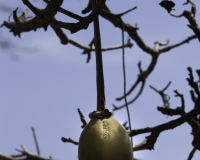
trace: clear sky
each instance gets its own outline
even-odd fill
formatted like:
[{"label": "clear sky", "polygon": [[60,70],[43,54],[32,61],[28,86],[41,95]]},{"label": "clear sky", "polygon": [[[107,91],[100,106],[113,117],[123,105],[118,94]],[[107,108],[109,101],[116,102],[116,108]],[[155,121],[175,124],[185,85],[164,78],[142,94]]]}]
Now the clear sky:
[{"label": "clear sky", "polygon": [[[46,32],[42,29],[22,34],[23,40],[13,36],[4,26],[0,31],[0,111],[0,152],[8,155],[13,154],[17,154],[16,148],[20,149],[20,145],[24,144],[30,152],[36,153],[36,151],[30,126],[34,126],[36,131],[42,156],[47,157],[51,156],[57,160],[76,160],[78,155],[77,147],[72,144],[68,144],[61,142],[60,137],[71,138],[78,141],[81,131],[81,122],[76,108],[80,108],[89,122],[88,113],[96,109],[96,87],[95,58],[93,52],[91,61],[87,64],[85,55],[80,55],[83,51],[71,45],[62,45],[50,26]],[[170,80],[172,83],[166,92],[170,97],[170,107],[174,108],[181,105],[179,98],[175,98],[173,90],[177,90],[184,95],[186,102],[186,111],[190,111],[193,107],[189,93],[190,89],[186,80],[188,76],[187,67],[190,66],[195,70],[200,68],[199,64],[200,54],[200,45],[197,39],[189,43],[161,55],[158,62],[157,66],[147,80],[144,92],[136,102],[130,106],[132,128],[135,129],[155,126],[179,117],[167,117],[161,114],[157,111],[157,107],[162,105],[161,97],[148,87],[151,85],[159,89],[163,89]],[[135,24],[140,28],[138,32],[146,44],[153,48],[155,40],[165,41],[169,39],[171,44],[176,44],[194,33],[187,27],[188,21],[184,18],[176,18],[172,17],[162,8],[157,4],[161,1],[155,0],[147,1],[119,0],[108,0],[106,3],[112,12],[116,13],[120,13],[133,7],[138,6],[136,10],[124,16],[123,19],[126,23]],[[133,153],[137,158],[145,160],[179,160],[186,159],[193,148],[191,144],[192,139],[190,126],[187,123],[177,128],[161,133],[156,143],[153,151],[140,151]],[[125,103],[115,101],[115,98],[123,94],[122,54],[121,50],[103,52],[105,85],[107,108],[112,109],[112,104],[119,105]],[[126,48],[127,88],[130,88],[139,73],[137,63],[141,60],[144,71],[150,62],[150,56],[144,52],[132,41],[134,45],[132,49]],[[102,46],[105,47],[121,44],[121,31],[110,23],[100,18]],[[0,1],[0,22],[8,18],[15,8],[19,6],[18,15],[27,8],[20,0],[8,0],[6,1]],[[68,31],[64,31],[68,37],[77,41],[85,45],[89,44],[93,36],[93,25],[91,24],[87,30],[82,30],[76,34],[72,34]],[[87,4],[88,0],[65,0],[62,7],[81,15],[81,11]],[[185,9],[190,9],[190,5],[186,6],[182,6],[184,0],[174,1],[176,4],[174,14],[180,14]],[[115,117],[120,123],[124,123],[127,119],[126,110],[115,111]],[[60,14],[55,17],[61,21],[71,22],[76,21]],[[32,0],[33,4],[41,9],[47,6],[40,0]],[[140,143],[148,134],[138,136],[134,137],[134,144]],[[198,11],[200,5],[200,1],[194,0],[197,7],[196,19],[198,24],[200,15]],[[199,160],[200,152],[196,151],[193,160]],[[11,44],[7,47],[1,43],[9,40]],[[135,92],[128,97],[129,101],[137,93]],[[7,6],[7,10],[3,10],[1,6]],[[30,11],[29,16],[35,16]],[[126,40],[129,35],[125,34]]]}]

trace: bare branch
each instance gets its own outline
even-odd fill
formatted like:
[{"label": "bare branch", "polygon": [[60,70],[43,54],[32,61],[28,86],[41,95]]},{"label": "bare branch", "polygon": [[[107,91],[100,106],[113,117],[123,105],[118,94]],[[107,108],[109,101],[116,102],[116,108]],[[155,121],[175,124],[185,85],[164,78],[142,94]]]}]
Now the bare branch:
[{"label": "bare branch", "polygon": [[161,46],[165,46],[169,44],[169,40],[168,40],[164,42],[157,41],[153,43],[155,44],[154,50],[158,52],[159,52],[159,47]]},{"label": "bare branch", "polygon": [[138,66],[140,74],[143,72],[142,66],[141,68],[142,62],[140,60],[138,63]]},{"label": "bare branch", "polygon": [[[91,52],[90,51],[85,49],[82,53],[83,54],[87,54],[88,56],[87,60],[86,61],[88,64],[91,58]],[[92,38],[92,39],[88,46],[91,48],[92,48],[92,46],[94,43],[94,38]]]},{"label": "bare branch", "polygon": [[150,85],[150,89],[151,88],[158,93],[161,97],[162,98],[163,104],[162,108],[169,108],[169,104],[170,106],[169,101],[170,97],[163,92],[168,88],[171,83],[171,81],[170,81],[165,88],[159,91],[160,90],[158,90],[154,87]]},{"label": "bare branch", "polygon": [[127,126],[128,121],[126,121],[122,124],[126,130],[129,130],[129,126]]},{"label": "bare branch", "polygon": [[[94,48],[87,46],[81,44],[74,40],[70,39],[68,39],[68,41],[71,45],[72,44],[77,47],[81,49],[84,49],[86,51],[95,51],[95,48]],[[120,49],[124,47],[129,47],[130,49],[133,45],[129,40],[124,46],[122,45],[113,46],[102,48],[102,51],[108,51],[113,50]]]},{"label": "bare branch", "polygon": [[196,5],[191,1],[193,0],[187,0],[187,2],[186,2],[182,5],[186,5],[190,3],[192,5],[191,10],[191,11],[194,15],[195,17],[196,11]]},{"label": "bare branch", "polygon": [[[50,159],[42,157],[42,156],[28,152],[28,151],[25,147],[24,145],[20,146],[22,147],[22,151],[17,149],[15,149],[21,153],[22,154],[16,155],[11,156],[15,158],[9,159],[4,159],[7,160],[50,160]],[[1,154],[0,156],[1,158]]]},{"label": "bare branch", "polygon": [[141,150],[146,149],[150,149],[148,150],[154,149],[154,144],[156,143],[157,139],[158,138],[160,133],[167,130],[176,128],[177,127],[190,120],[197,116],[199,113],[200,115],[200,108],[194,108],[189,112],[179,118],[176,119],[168,122],[151,128],[149,127],[142,129],[132,130],[129,134],[129,136],[134,136],[140,134],[151,132],[151,134],[150,135],[146,137],[146,143],[138,147],[134,148],[133,147],[133,151]]},{"label": "bare branch", "polygon": [[[149,54],[151,54],[155,53],[154,49],[151,48],[145,44],[140,36],[138,35],[137,30],[138,30],[137,26],[129,25],[131,24],[124,23],[119,16],[116,16],[116,14],[111,13],[104,10],[101,12],[101,16],[109,21],[116,27],[120,28],[122,31],[122,27],[124,25],[124,31],[126,31],[129,35],[137,44],[142,50]],[[122,21],[123,23],[123,24],[122,26]]]},{"label": "bare branch", "polygon": [[53,8],[59,12],[60,12],[70,17],[78,20],[82,20],[84,18],[72,12],[66,10],[61,7],[57,6],[55,6],[52,2],[47,0],[42,0],[51,6]]},{"label": "bare branch", "polygon": [[[65,45],[70,44],[74,45],[74,46],[84,50],[82,54],[88,54],[87,63],[88,63],[91,57],[91,51],[95,51],[95,48],[92,47],[93,42],[92,40],[88,46],[87,46],[80,43],[72,39],[68,38],[66,34],[63,32],[61,28],[51,25],[51,26],[55,32],[58,37],[60,38],[61,44]],[[126,47],[131,48],[133,45],[130,40],[131,39],[128,39],[126,44],[124,46],[122,45],[111,46],[102,48],[102,50],[103,52],[113,50],[120,49],[124,47]]]},{"label": "bare branch", "polygon": [[180,97],[181,99],[181,108],[184,109],[185,109],[185,102],[183,94],[181,94],[176,90],[173,91],[176,93],[175,97]]},{"label": "bare branch", "polygon": [[[138,99],[140,95],[141,95],[145,85],[145,81],[140,82],[142,83],[140,89],[138,93],[133,99],[126,103],[129,105],[133,103],[137,100],[137,97]],[[113,104],[112,107],[113,105],[113,111],[115,111],[123,108],[127,105],[126,104],[122,105],[117,107],[117,106]]]},{"label": "bare branch", "polygon": [[174,108],[169,108],[157,107],[158,111],[160,111],[162,114],[170,116],[179,115],[184,115],[185,113],[185,101],[183,95],[181,94],[176,90],[174,92],[176,93],[175,97],[180,97],[181,99],[181,104],[180,108],[179,105],[177,108],[173,109]]},{"label": "bare branch", "polygon": [[61,139],[64,143],[68,142],[66,143],[71,143],[75,145],[76,145],[80,144],[78,142],[73,140],[70,138],[66,139],[68,138],[62,137]]},{"label": "bare branch", "polygon": [[193,68],[189,67],[187,69],[189,72],[189,78],[187,78],[187,80],[189,84],[191,87],[192,88],[193,88],[196,94],[200,97],[200,91],[198,87],[198,83],[194,81],[193,72],[192,74],[192,69]]},{"label": "bare branch", "polygon": [[195,35],[191,36],[190,36],[184,40],[175,44],[171,45],[161,49],[159,49],[159,53],[162,53],[170,51],[170,50],[180,46],[186,43],[188,43],[192,40],[197,38],[197,36]]},{"label": "bare branch", "polygon": [[80,110],[79,108],[77,109],[81,120],[81,122],[84,124],[80,127],[83,128],[87,125],[87,123],[84,116]]},{"label": "bare branch", "polygon": [[190,3],[192,5],[191,10],[191,11],[186,10],[185,9],[181,15],[177,15],[171,14],[171,16],[179,18],[183,16],[188,20],[190,24],[186,25],[191,29],[192,29],[195,34],[200,42],[200,28],[197,23],[195,18],[196,10],[196,6],[191,0],[187,0],[187,2],[182,5],[185,5]]},{"label": "bare branch", "polygon": [[[13,31],[14,36],[18,35],[18,36],[23,32],[28,32],[33,30],[35,31],[39,28],[44,28],[45,32],[47,30],[48,24],[43,21],[39,18],[37,17],[35,17],[29,20],[26,19],[26,21],[22,23],[17,24],[14,22],[8,21],[4,21],[3,25],[8,28],[9,28],[12,33]],[[47,6],[43,11],[47,17],[52,18],[54,17],[57,12],[48,5]],[[63,0],[51,0],[51,1],[54,5],[59,6],[62,4]],[[37,9],[35,10],[39,11],[41,10]]]},{"label": "bare branch", "polygon": [[115,15],[121,17],[124,15],[138,8],[137,7],[137,6],[134,7],[122,13],[118,14]]},{"label": "bare branch", "polygon": [[77,32],[82,29],[87,29],[87,28],[91,22],[93,22],[95,18],[99,15],[104,5],[106,0],[101,0],[91,13],[86,17],[83,18],[83,19],[76,23],[67,23],[60,21],[58,21],[52,18],[53,17],[48,17],[43,11],[33,6],[29,1],[30,0],[22,0],[25,5],[38,17],[47,23],[51,25],[53,25],[59,27],[64,28],[71,31],[71,33],[73,33]]},{"label": "bare branch", "polygon": [[40,151],[37,139],[34,127],[32,125],[31,129],[33,134],[34,141],[36,146],[37,154],[40,155]]},{"label": "bare branch", "polygon": [[177,18],[181,18],[183,15],[183,13],[179,15],[176,15],[172,13],[170,13],[170,15]]},{"label": "bare branch", "polygon": [[[153,57],[152,58],[151,62],[146,71],[144,71],[139,74],[137,79],[133,85],[126,94],[118,98],[115,99],[119,101],[121,100],[125,97],[123,96],[127,96],[133,92],[135,88],[140,84],[138,83],[142,83],[140,89],[138,93],[132,100],[128,102],[128,104],[132,104],[141,94],[144,88],[147,77],[148,77],[155,67],[157,63],[157,60],[159,56],[159,54],[155,54],[151,56]],[[123,105],[119,107],[118,107],[114,105],[113,104],[114,110],[122,109],[121,108],[125,107],[125,105]],[[138,65],[140,72],[141,70],[141,65]]]}]

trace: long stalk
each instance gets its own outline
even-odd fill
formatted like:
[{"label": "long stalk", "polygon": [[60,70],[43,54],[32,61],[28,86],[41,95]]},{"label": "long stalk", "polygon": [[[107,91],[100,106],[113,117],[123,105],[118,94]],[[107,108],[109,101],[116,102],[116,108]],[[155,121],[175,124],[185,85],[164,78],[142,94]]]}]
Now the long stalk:
[{"label": "long stalk", "polygon": [[[99,25],[99,21],[98,16],[97,16],[94,21],[94,34],[95,40],[94,40],[96,56],[96,76],[97,94],[97,111],[101,111],[105,110],[106,106],[105,104],[106,98],[105,100],[104,83],[103,67],[102,56],[101,45],[101,41]],[[97,3],[97,0],[92,0],[93,8],[94,9]]]}]

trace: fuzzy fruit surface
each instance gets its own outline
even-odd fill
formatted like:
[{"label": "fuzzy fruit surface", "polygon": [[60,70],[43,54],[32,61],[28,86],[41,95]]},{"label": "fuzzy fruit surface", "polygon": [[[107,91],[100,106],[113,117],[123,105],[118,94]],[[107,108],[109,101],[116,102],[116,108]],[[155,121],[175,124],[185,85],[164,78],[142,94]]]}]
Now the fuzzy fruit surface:
[{"label": "fuzzy fruit surface", "polygon": [[98,119],[94,119],[90,120],[90,121],[83,130],[80,137],[79,142],[78,154],[79,160],[133,160],[133,153],[132,148],[129,137],[125,129],[115,118],[111,117],[110,118]]}]

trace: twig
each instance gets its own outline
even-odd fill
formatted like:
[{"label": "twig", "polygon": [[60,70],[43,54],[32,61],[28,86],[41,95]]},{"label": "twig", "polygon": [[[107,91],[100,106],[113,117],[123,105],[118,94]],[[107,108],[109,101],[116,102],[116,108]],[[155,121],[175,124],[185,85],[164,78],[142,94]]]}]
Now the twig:
[{"label": "twig", "polygon": [[167,97],[170,97],[163,92],[168,88],[171,83],[171,80],[166,86],[165,88],[159,91],[160,90],[158,90],[154,87],[150,85],[150,89],[151,88],[155,91],[161,96],[163,103],[163,107],[161,108],[169,108],[169,104],[170,106],[169,101],[170,98]]},{"label": "twig", "polygon": [[169,44],[169,40],[165,41],[167,42],[162,42],[158,41],[154,42],[155,46],[154,49],[155,51],[159,52],[159,47],[161,46],[165,46]]},{"label": "twig", "polygon": [[187,69],[189,72],[189,78],[187,78],[187,80],[189,84],[191,87],[192,88],[193,88],[195,92],[199,97],[200,95],[200,91],[199,90],[198,83],[194,81],[193,72],[192,74],[192,69],[193,68],[189,67]]},{"label": "twig", "polygon": [[37,139],[34,127],[32,125],[31,128],[33,135],[34,141],[36,146],[37,154],[40,155],[40,151]]},{"label": "twig", "polygon": [[[86,46],[81,44],[74,40],[69,38],[68,41],[69,43],[81,49],[82,49],[86,50],[83,52],[90,51],[95,51],[96,49],[89,46]],[[131,44],[129,40],[126,44],[122,45],[113,46],[105,47],[100,50],[104,51],[108,51],[113,50],[120,49],[124,47],[129,47],[130,49],[133,45],[132,42]]]},{"label": "twig", "polygon": [[77,109],[80,117],[80,119],[83,124],[81,127],[82,128],[84,128],[87,124],[87,123],[84,116],[80,110],[79,108]]},{"label": "twig", "polygon": [[184,115],[185,113],[185,103],[184,96],[181,94],[176,90],[174,90],[175,94],[175,97],[180,97],[181,99],[181,104],[180,108],[179,106],[176,108],[175,109],[171,108],[157,107],[158,111],[159,111],[163,114],[170,116],[179,115]]},{"label": "twig", "polygon": [[164,53],[170,51],[170,50],[180,46],[186,43],[188,43],[192,40],[196,39],[198,37],[195,35],[191,35],[193,36],[190,36],[182,41],[172,45],[170,45],[164,48],[160,49],[159,50],[160,55],[162,53]]},{"label": "twig", "polygon": [[48,4],[57,11],[59,11],[59,12],[64,14],[68,16],[77,20],[81,20],[84,18],[74,13],[64,9],[62,7],[56,6],[53,4],[52,3],[52,2],[47,0],[43,0],[44,2]]},{"label": "twig", "polygon": [[[17,151],[21,153],[22,154],[16,155],[11,156],[15,158],[14,160],[49,160],[48,158],[45,158],[37,154],[35,154],[28,152],[28,151],[25,147],[24,145],[20,146],[22,147],[22,150],[16,149]],[[14,159],[5,159],[8,160],[12,160]]]},{"label": "twig", "polygon": [[126,14],[138,8],[137,7],[137,6],[134,7],[124,12],[119,14],[115,14],[116,16],[121,17]]},{"label": "twig", "polygon": [[[88,55],[87,62],[88,63],[91,58],[91,51],[95,51],[95,49],[96,48],[92,47],[93,43],[93,39],[88,46],[82,44],[70,38],[69,39],[62,30],[61,28],[51,25],[51,26],[55,32],[56,34],[60,39],[61,43],[65,45],[69,44],[74,45],[74,46],[85,50],[81,53],[83,54],[87,54]],[[127,42],[127,43],[123,45],[118,45],[114,46],[104,47],[102,48],[102,52],[113,50],[120,49],[123,47],[127,47],[131,48],[133,45],[130,40],[129,38]]]},{"label": "twig", "polygon": [[129,126],[127,126],[127,121],[126,121],[122,124],[127,131],[129,128]]},{"label": "twig", "polygon": [[[85,49],[82,53],[83,54],[87,54],[88,56],[87,57],[87,61],[86,61],[88,64],[91,58],[91,52],[89,50]],[[94,43],[94,38],[92,38],[92,39],[88,46],[91,48],[92,48],[92,46]]]},{"label": "twig", "polygon": [[61,138],[62,142],[67,143],[65,142],[71,143],[75,145],[76,145],[80,144],[78,142],[73,140],[70,138],[66,139],[68,138],[63,137]]},{"label": "twig", "polygon": [[175,94],[175,97],[180,97],[181,99],[181,107],[178,107],[174,109],[172,108],[170,108],[169,101],[169,96],[164,93],[164,91],[168,88],[171,83],[170,81],[165,88],[160,91],[159,90],[152,86],[149,87],[151,88],[158,93],[161,97],[163,102],[163,106],[161,107],[158,106],[157,108],[158,112],[159,110],[162,114],[170,116],[179,115],[184,115],[185,113],[185,103],[183,95],[181,94],[176,90],[174,90]]},{"label": "twig", "polygon": [[25,145],[21,145],[21,147],[23,151],[24,152],[28,152],[27,147],[26,149]]},{"label": "twig", "polygon": [[176,93],[175,97],[180,97],[181,99],[181,107],[184,111],[185,107],[185,102],[183,94],[181,94],[177,91],[179,90],[174,90],[175,94]]},{"label": "twig", "polygon": [[[137,94],[133,99],[126,103],[129,105],[135,102],[140,95],[141,95],[145,85],[145,81],[140,82],[142,83],[138,93]],[[127,105],[124,104],[120,106],[117,106],[113,104],[112,107],[113,105],[113,111],[115,111],[123,108]]]},{"label": "twig", "polygon": [[[146,82],[144,82],[149,75],[153,70],[156,65],[157,61],[159,55],[157,54],[153,56],[152,55],[152,59],[151,62],[146,71],[144,71],[138,75],[138,78],[134,84],[125,95],[126,96],[128,96],[137,86],[140,82],[144,83]],[[124,98],[124,96],[117,98],[117,100],[120,100]]]},{"label": "twig", "polygon": [[[118,98],[115,99],[119,101],[121,100],[126,96],[127,96],[132,93],[139,84],[140,82],[141,84],[141,85],[140,89],[138,93],[133,99],[128,102],[128,104],[130,104],[134,102],[136,101],[134,100],[138,100],[137,99],[141,94],[145,86],[145,83],[147,78],[151,73],[155,67],[156,66],[159,55],[159,53],[158,55],[157,53],[152,55],[152,59],[150,64],[146,70],[142,72],[141,65],[138,65],[140,73],[141,74],[139,74],[137,79],[133,85],[126,94]],[[113,105],[114,109],[112,110],[117,110],[122,108],[126,106],[124,105],[122,105],[118,107],[115,105]]]}]

